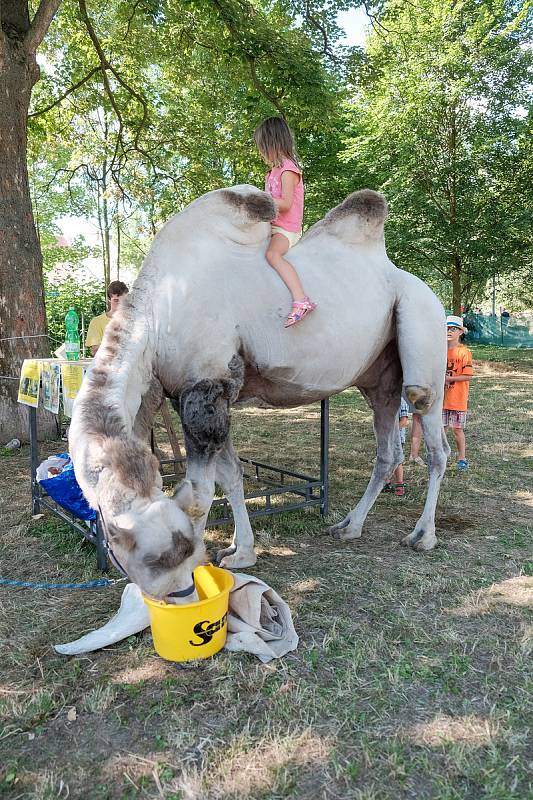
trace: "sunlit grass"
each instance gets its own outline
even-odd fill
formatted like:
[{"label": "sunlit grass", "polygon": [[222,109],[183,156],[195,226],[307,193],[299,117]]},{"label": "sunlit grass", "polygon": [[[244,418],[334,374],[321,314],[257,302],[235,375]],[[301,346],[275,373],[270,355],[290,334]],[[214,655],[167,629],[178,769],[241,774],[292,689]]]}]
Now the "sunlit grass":
[{"label": "sunlit grass", "polygon": [[[533,379],[522,356],[500,350],[476,369],[479,376],[472,384],[467,436],[470,472],[457,474],[453,454],[444,480],[437,517],[438,549],[422,556],[398,548],[398,540],[414,526],[422,506],[427,478],[424,468],[406,466],[407,495],[403,501],[387,494],[378,498],[359,541],[346,545],[327,537],[317,509],[254,521],[259,561],[252,571],[273,586],[289,602],[301,640],[297,652],[265,666],[250,656],[224,653],[180,668],[155,656],[149,631],[79,660],[56,656],[50,645],[77,637],[108,620],[118,608],[122,585],[99,591],[41,592],[0,589],[0,646],[2,654],[0,693],[0,793],[8,799],[62,797],[114,800],[120,798],[303,800],[310,798],[370,800],[525,800],[533,795],[528,750],[531,713],[532,596],[531,465]],[[29,512],[28,452],[0,459],[0,493],[2,576],[37,580],[71,581],[97,577],[94,549],[48,515],[32,522]],[[287,411],[241,410],[234,414],[233,433],[240,455],[318,475],[319,453],[319,405]],[[358,393],[351,390],[331,400],[330,522],[340,518],[363,492],[375,457],[369,409]],[[232,531],[229,525],[208,530],[206,538],[211,553],[229,541]]]}]

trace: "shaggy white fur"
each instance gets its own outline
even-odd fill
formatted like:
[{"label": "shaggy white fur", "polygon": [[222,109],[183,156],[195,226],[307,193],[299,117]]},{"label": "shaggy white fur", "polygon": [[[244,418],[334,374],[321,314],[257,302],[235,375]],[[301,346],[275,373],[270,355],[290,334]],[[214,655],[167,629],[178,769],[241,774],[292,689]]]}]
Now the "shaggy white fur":
[{"label": "shaggy white fur", "polygon": [[[232,503],[236,525],[233,544],[222,555],[223,566],[240,568],[254,564],[253,535],[244,504],[240,466],[230,442],[220,440],[209,457],[189,440],[187,477],[192,483],[175,501],[163,496],[155,461],[143,439],[162,393],[178,399],[195,386],[201,402],[202,391],[211,392],[242,375],[237,402],[286,407],[317,401],[356,384],[374,409],[378,456],[369,486],[358,505],[333,531],[343,539],[358,538],[370,507],[402,456],[397,440],[397,413],[401,390],[424,416],[424,431],[429,454],[430,482],[424,513],[404,543],[425,551],[436,545],[434,514],[447,454],[440,417],[446,360],[445,315],[440,303],[424,282],[396,268],[386,254],[383,230],[387,209],[383,196],[369,190],[354,193],[309,231],[289,255],[309,295],[318,302],[318,308],[306,321],[288,330],[282,326],[291,302],[287,289],[264,259],[274,209],[270,197],[249,185],[207,193],[171,219],[157,235],[135,284],[112,321],[75,405],[70,434],[71,451],[78,480],[91,505],[102,510],[116,554],[132,578],[148,594],[157,598],[189,585],[191,569],[204,557],[202,534],[217,480]],[[222,417],[226,395],[221,388],[219,399]]]}]

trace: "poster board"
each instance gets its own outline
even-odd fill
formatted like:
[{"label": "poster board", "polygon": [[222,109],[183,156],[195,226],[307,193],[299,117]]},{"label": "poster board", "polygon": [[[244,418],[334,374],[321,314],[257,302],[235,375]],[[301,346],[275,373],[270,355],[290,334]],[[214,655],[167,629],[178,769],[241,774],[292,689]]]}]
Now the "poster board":
[{"label": "poster board", "polygon": [[59,412],[60,386],[61,380],[61,374],[60,365],[52,362],[43,362],[41,370],[42,396],[43,407],[55,415]]},{"label": "poster board", "polygon": [[85,370],[83,366],[78,363],[62,363],[61,368],[63,407],[64,414],[68,417],[72,416],[73,403],[81,386]]},{"label": "poster board", "polygon": [[21,369],[18,397],[18,402],[34,407],[38,407],[40,390],[40,362],[37,360],[31,360],[25,359]]},{"label": "poster board", "polygon": [[63,399],[63,411],[66,417],[72,417],[73,404],[86,373],[93,363],[91,359],[82,359],[75,361],[47,358],[49,359],[26,359],[22,365],[19,383],[18,402],[36,408],[41,404],[45,409],[54,414],[58,414]]}]

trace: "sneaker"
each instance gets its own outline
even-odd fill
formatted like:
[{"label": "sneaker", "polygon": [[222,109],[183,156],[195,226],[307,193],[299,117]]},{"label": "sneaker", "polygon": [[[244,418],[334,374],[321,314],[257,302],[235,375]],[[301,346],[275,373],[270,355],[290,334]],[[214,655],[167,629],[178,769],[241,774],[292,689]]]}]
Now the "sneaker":
[{"label": "sneaker", "polygon": [[395,488],[391,482],[385,484],[382,490],[382,492],[389,493],[394,493],[395,489]]},{"label": "sneaker", "polygon": [[415,459],[411,458],[409,459],[410,463],[413,463],[419,466],[426,466],[426,464],[423,459],[419,456],[418,455]]},{"label": "sneaker", "polygon": [[457,461],[456,467],[458,471],[464,471],[468,470],[469,466],[468,461],[465,459],[461,459]]},{"label": "sneaker", "polygon": [[395,486],[394,492],[396,497],[404,497],[405,495],[405,483],[396,483]]}]

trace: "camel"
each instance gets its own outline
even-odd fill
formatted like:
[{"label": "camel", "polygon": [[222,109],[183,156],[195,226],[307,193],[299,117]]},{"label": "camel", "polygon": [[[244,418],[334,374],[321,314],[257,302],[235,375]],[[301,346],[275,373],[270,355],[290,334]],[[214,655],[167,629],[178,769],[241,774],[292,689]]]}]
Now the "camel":
[{"label": "camel", "polygon": [[[398,435],[398,414],[401,392],[421,415],[428,456],[429,485],[423,513],[402,543],[422,552],[435,547],[435,510],[449,450],[440,422],[446,363],[445,315],[434,293],[418,278],[397,268],[387,257],[384,238],[387,204],[383,195],[368,189],[355,192],[312,227],[289,254],[311,297],[318,299],[318,310],[292,329],[283,326],[289,303],[288,291],[263,258],[275,210],[271,197],[249,184],[208,192],[171,218],[156,236],[133,287],[114,316],[74,405],[69,441],[77,479],[92,508],[99,509],[113,558],[146,595],[157,599],[186,595],[193,569],[205,559],[203,533],[217,482],[231,504],[235,525],[232,545],[219,553],[219,564],[232,570],[256,564],[253,535],[244,501],[242,469],[230,438],[230,408],[244,403],[286,408],[315,402],[355,385],[373,409],[377,454],[370,481],[358,504],[330,531],[344,541],[359,539],[367,513],[403,456]],[[166,394],[181,416],[187,455],[186,478],[171,498],[163,492],[158,463],[147,444],[153,416]]]}]

